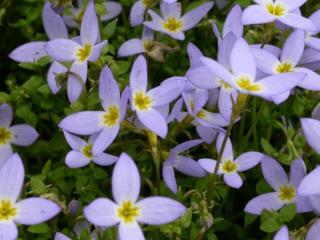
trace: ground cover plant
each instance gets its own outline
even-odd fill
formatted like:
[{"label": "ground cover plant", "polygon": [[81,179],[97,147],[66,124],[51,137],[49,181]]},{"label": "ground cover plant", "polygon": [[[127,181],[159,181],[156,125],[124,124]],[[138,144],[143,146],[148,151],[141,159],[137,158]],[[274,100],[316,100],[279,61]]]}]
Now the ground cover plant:
[{"label": "ground cover plant", "polygon": [[23,239],[48,240],[89,239],[102,240],[206,240],[235,239],[320,240],[320,167],[320,74],[320,2],[311,0],[219,0],[215,2],[207,0],[136,0],[107,1],[103,0],[18,0],[5,0],[0,3],[0,73],[0,240]]}]

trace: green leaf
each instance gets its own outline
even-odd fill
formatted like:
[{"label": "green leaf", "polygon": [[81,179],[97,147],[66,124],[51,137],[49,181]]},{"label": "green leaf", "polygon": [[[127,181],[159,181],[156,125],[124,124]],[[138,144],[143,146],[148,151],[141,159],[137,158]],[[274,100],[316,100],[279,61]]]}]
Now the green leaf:
[{"label": "green leaf", "polygon": [[32,233],[46,233],[50,231],[50,230],[49,226],[45,223],[40,223],[42,224],[33,225],[29,227],[28,228],[27,230]]},{"label": "green leaf", "polygon": [[265,232],[270,233],[272,233],[278,230],[281,226],[281,225],[276,219],[272,218],[269,219],[261,223],[263,224],[260,225],[260,229]]},{"label": "green leaf", "polygon": [[273,147],[266,139],[262,137],[261,140],[261,145],[264,151],[269,155],[273,155],[278,152],[277,151],[274,147],[273,149]]},{"label": "green leaf", "polygon": [[279,215],[278,220],[283,223],[285,223],[289,222],[295,217],[297,208],[295,203],[292,203],[285,206],[279,211]]},{"label": "green leaf", "polygon": [[41,176],[37,176],[35,177],[31,177],[31,187],[34,193],[38,195],[40,195],[47,192],[46,186],[43,181]]},{"label": "green leaf", "polygon": [[104,39],[110,39],[113,35],[116,29],[118,19],[116,19],[114,20],[108,24],[106,26],[103,30],[102,33]]}]

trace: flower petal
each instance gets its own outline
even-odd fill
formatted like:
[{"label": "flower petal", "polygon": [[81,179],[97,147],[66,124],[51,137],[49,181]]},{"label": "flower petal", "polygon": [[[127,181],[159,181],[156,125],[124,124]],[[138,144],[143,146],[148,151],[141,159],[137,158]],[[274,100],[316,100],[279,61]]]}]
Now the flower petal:
[{"label": "flower petal", "polygon": [[276,192],[273,192],[269,193],[263,194],[252,199],[248,202],[246,206],[244,211],[252,214],[259,215],[260,215],[264,208],[270,211],[273,210],[277,211],[278,210],[283,206],[283,204],[278,198],[278,193]]},{"label": "flower petal", "polygon": [[107,10],[107,14],[102,16],[101,17],[101,21],[107,21],[113,18],[114,18],[120,14],[122,10],[122,8],[121,4],[115,1],[108,1],[104,3],[103,4]]},{"label": "flower petal", "polygon": [[12,143],[19,146],[28,146],[34,143],[38,137],[39,135],[35,129],[29,125],[25,124],[19,124],[11,127],[10,128],[13,134],[13,139],[11,140],[11,144]]},{"label": "flower petal", "polygon": [[139,119],[143,124],[145,127],[152,131],[156,134],[162,138],[165,138],[167,134],[168,130],[168,127],[166,121],[160,113],[156,110],[152,108],[148,111],[137,111],[137,115]]},{"label": "flower petal", "polygon": [[114,168],[112,176],[112,191],[115,202],[119,204],[123,201],[130,201],[135,202],[138,198],[140,191],[140,177],[138,169],[132,158],[125,153],[122,153],[119,158]]},{"label": "flower petal", "polygon": [[275,20],[275,17],[270,14],[265,10],[263,6],[257,5],[252,5],[248,7],[243,11],[241,22],[243,25],[260,24],[272,22]]},{"label": "flower petal", "polygon": [[307,41],[305,42],[307,46],[315,50],[316,50],[320,51],[320,39],[318,38],[313,37],[309,37],[305,40]]},{"label": "flower petal", "polygon": [[41,58],[47,56],[47,52],[45,50],[45,46],[47,42],[42,41],[38,41],[36,42],[32,42],[24,44],[20,46],[15,49],[10,53],[9,58],[17,62],[26,63],[33,63],[40,59]]},{"label": "flower petal", "polygon": [[130,75],[130,87],[133,94],[136,91],[141,91],[146,92],[147,86],[147,63],[145,58],[141,55],[140,54],[133,64],[132,69]]},{"label": "flower petal", "polygon": [[163,179],[168,188],[174,193],[177,193],[177,184],[176,182],[174,170],[172,166],[168,166],[164,165],[162,171]]},{"label": "flower petal", "polygon": [[137,202],[137,206],[141,207],[141,216],[138,217],[137,221],[146,224],[153,225],[157,225],[166,224],[176,220],[180,217],[186,212],[186,208],[180,203],[176,201],[169,198],[163,197],[149,197]]},{"label": "flower petal", "polygon": [[74,150],[81,151],[81,149],[88,143],[85,141],[81,138],[68,132],[64,130],[63,131],[64,135],[66,140],[70,147]]},{"label": "flower petal", "polygon": [[177,158],[175,168],[176,169],[180,172],[185,174],[186,175],[201,178],[199,177],[204,177],[206,174],[202,167],[200,166],[198,162],[197,162],[191,158],[180,155],[178,155]]},{"label": "flower petal", "polygon": [[136,1],[131,8],[130,13],[130,20],[131,26],[137,26],[143,23],[144,19],[144,13],[146,9],[146,6],[144,5],[142,0],[138,0],[140,1]]},{"label": "flower petal", "polygon": [[292,11],[297,9],[301,7],[307,0],[282,0],[283,3],[285,3],[288,9],[288,11]]},{"label": "flower petal", "polygon": [[240,156],[236,158],[235,162],[238,164],[238,168],[237,171],[241,172],[252,168],[261,162],[261,161],[265,156],[265,155],[259,152],[247,152],[240,155]]},{"label": "flower petal", "polygon": [[181,4],[180,2],[176,2],[169,4],[165,2],[162,1],[161,5],[160,3],[160,8],[162,16],[166,19],[169,17],[180,18],[181,16]]},{"label": "flower petal", "polygon": [[303,179],[300,184],[298,188],[298,194],[302,196],[314,195],[315,194],[320,194],[320,187],[316,184],[314,183],[318,183],[320,180],[320,167],[318,167],[311,172],[305,177]]},{"label": "flower petal", "polygon": [[72,240],[70,238],[61,233],[57,232],[55,235],[55,236],[54,240]]},{"label": "flower petal", "polygon": [[319,91],[320,91],[320,75],[317,73],[307,68],[302,68],[302,67],[300,68],[295,68],[294,71],[306,74],[306,76],[304,80],[300,82],[298,86],[308,90]]},{"label": "flower petal", "polygon": [[79,64],[75,62],[71,67],[68,79],[67,88],[68,97],[71,104],[72,103],[76,101],[77,101],[81,94],[84,87],[85,87],[85,83],[87,78],[87,62],[82,63],[84,64]]},{"label": "flower petal", "polygon": [[[281,62],[288,61],[294,65],[295,66],[298,64],[304,51],[305,41],[306,36],[304,31],[298,29],[293,32],[287,39],[284,44],[281,55]],[[294,49],[294,51],[291,50]]]},{"label": "flower petal", "polygon": [[201,139],[197,139],[193,140],[187,141],[178,145],[172,149],[172,151],[179,152],[183,152],[193,147],[197,146],[203,142],[203,140]]},{"label": "flower petal", "polygon": [[[199,159],[198,162],[201,167],[205,170],[210,173],[214,173],[215,168],[216,164],[216,160],[203,158],[204,159]],[[219,174],[221,174],[222,173],[221,168],[220,166],[218,173]]]},{"label": "flower petal", "polygon": [[224,174],[223,176],[225,183],[229,186],[233,188],[237,188],[237,189],[241,187],[243,183],[243,182],[239,174],[237,173],[233,173],[231,174]]},{"label": "flower petal", "polygon": [[187,46],[187,52],[189,57],[190,67],[192,69],[197,68],[203,65],[200,60],[200,56],[201,58],[203,55],[199,48],[197,46],[190,42]]},{"label": "flower petal", "polygon": [[224,39],[229,32],[233,32],[236,36],[238,38],[242,37],[243,35],[243,30],[244,32],[243,26],[241,23],[242,14],[243,14],[242,10],[239,4],[237,4],[232,8],[228,14],[223,26],[223,33],[222,35]]},{"label": "flower petal", "polygon": [[12,115],[13,117],[12,110],[11,106],[5,103],[4,103],[0,105],[0,126],[2,126],[9,127],[12,121]]},{"label": "flower petal", "polygon": [[195,85],[197,87],[203,89],[211,89],[218,88],[219,86],[215,80],[215,78],[212,74],[211,70],[206,66],[202,66],[188,71],[187,76],[191,83]]},{"label": "flower petal", "polygon": [[[221,157],[222,161],[229,160],[233,161],[234,159],[233,152],[233,148],[232,143],[229,137],[228,137]],[[217,151],[221,152],[220,151],[222,147],[225,136],[225,133],[219,133],[216,144]]]},{"label": "flower petal", "polygon": [[31,197],[33,198],[29,198],[19,201],[16,205],[19,210],[18,214],[14,219],[14,221],[20,224],[28,225],[32,225],[41,223],[46,221],[52,218],[58,214],[61,210],[59,206],[51,201],[48,200],[43,198],[39,198]]},{"label": "flower petal", "polygon": [[109,227],[115,225],[120,221],[117,217],[116,213],[118,206],[113,202],[106,198],[98,198],[85,207],[83,211],[86,219],[93,224],[96,225],[103,227]]},{"label": "flower petal", "polygon": [[297,195],[295,201],[297,208],[297,213],[301,213],[310,212],[314,211],[314,209],[310,202],[309,197],[305,196],[303,196]]},{"label": "flower petal", "polygon": [[114,104],[118,105],[120,102],[120,92],[119,87],[109,67],[105,66],[101,72],[99,80],[99,96],[102,101],[102,106],[104,107],[108,105]]},{"label": "flower petal", "polygon": [[89,164],[90,163],[90,159],[84,156],[83,153],[82,153],[78,151],[72,150],[66,155],[65,162],[68,167],[73,168],[80,168]]},{"label": "flower petal", "polygon": [[273,239],[274,240],[290,240],[288,227],[285,224],[276,234]]},{"label": "flower petal", "polygon": [[87,6],[82,19],[80,34],[81,36],[81,40],[82,44],[89,43],[93,45],[95,44],[98,38],[98,31],[99,31],[97,15],[96,16],[94,1],[90,0]]},{"label": "flower petal", "polygon": [[121,57],[125,57],[134,55],[142,53],[146,52],[145,51],[143,43],[144,42],[140,39],[131,39],[123,43],[120,47],[118,51],[118,56]]},{"label": "flower petal", "polygon": [[128,240],[126,239],[135,240],[145,240],[143,233],[140,227],[137,223],[138,222],[135,222],[131,224],[127,224],[121,223],[119,225],[119,240]]},{"label": "flower petal", "polygon": [[5,145],[0,145],[0,169],[4,163],[13,155],[13,151],[10,143]]},{"label": "flower petal", "polygon": [[118,156],[117,158],[116,156],[104,153],[102,153],[96,156],[94,156],[93,161],[97,164],[101,166],[108,166],[113,164],[118,160]]},{"label": "flower petal", "polygon": [[312,21],[297,14],[293,13],[287,13],[287,15],[283,17],[276,19],[279,21],[291,27],[304,30],[314,32],[318,30]]},{"label": "flower petal", "polygon": [[320,238],[320,219],[316,221],[309,230],[306,237],[306,240],[315,240]]},{"label": "flower petal", "polygon": [[317,152],[319,155],[320,153],[320,121],[310,118],[302,118],[301,121],[302,130],[307,142],[311,148]]},{"label": "flower petal", "polygon": [[68,69],[57,61],[53,61],[48,71],[47,78],[48,84],[53,94],[56,94],[61,88],[62,87],[56,79],[57,75],[60,74],[67,73]]},{"label": "flower petal", "polygon": [[305,176],[306,174],[306,167],[304,161],[301,159],[303,158],[299,158],[295,160],[294,160],[291,165],[290,170],[290,183],[297,188]]},{"label": "flower petal", "polygon": [[50,41],[45,44],[45,50],[47,54],[55,60],[64,62],[73,61],[77,59],[76,54],[77,50],[82,47],[79,44],[72,40],[66,39],[55,39]]},{"label": "flower petal", "polygon": [[213,6],[213,2],[209,1],[211,2],[207,2],[188,12],[182,16],[181,20],[183,21],[183,29],[184,31],[188,30],[192,28],[199,23],[202,18],[210,11]]},{"label": "flower petal", "polygon": [[100,57],[102,51],[107,44],[108,42],[107,40],[103,40],[103,41],[94,46],[92,51],[88,59],[88,61],[93,62],[98,61]]},{"label": "flower petal", "polygon": [[103,152],[114,140],[116,138],[119,131],[119,124],[117,124],[112,127],[108,128],[104,128],[95,141],[94,141],[92,149],[92,153],[95,155],[97,155]]},{"label": "flower petal", "polygon": [[274,55],[267,51],[260,48],[251,48],[252,53],[257,64],[257,69],[267,74],[275,74],[275,66],[278,64],[280,64],[280,61]]},{"label": "flower petal", "polygon": [[12,221],[1,221],[0,226],[0,240],[13,240],[17,239],[18,235],[18,230],[16,224]]}]

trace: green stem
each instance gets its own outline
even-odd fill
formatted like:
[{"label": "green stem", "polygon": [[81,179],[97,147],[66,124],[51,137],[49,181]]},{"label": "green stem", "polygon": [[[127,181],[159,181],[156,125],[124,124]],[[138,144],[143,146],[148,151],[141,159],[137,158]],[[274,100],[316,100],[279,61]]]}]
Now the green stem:
[{"label": "green stem", "polygon": [[148,130],[147,131],[147,135],[148,139],[151,149],[151,154],[154,162],[156,174],[156,184],[155,193],[157,194],[159,193],[161,176],[161,160],[158,143],[158,139],[157,135],[152,132]]}]

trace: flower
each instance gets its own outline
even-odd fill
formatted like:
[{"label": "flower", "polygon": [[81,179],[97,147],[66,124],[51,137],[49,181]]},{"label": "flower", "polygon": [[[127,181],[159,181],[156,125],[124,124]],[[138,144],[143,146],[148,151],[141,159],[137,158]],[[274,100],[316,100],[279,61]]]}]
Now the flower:
[{"label": "flower", "polygon": [[67,89],[69,100],[70,102],[74,102],[80,97],[81,93],[86,81],[87,77],[87,70],[88,61],[92,62],[96,61],[99,57],[102,49],[107,43],[105,40],[98,44],[96,44],[99,34],[99,30],[98,21],[93,1],[90,1],[87,7],[82,20],[80,35],[80,41],[78,42],[73,40],[65,39],[55,39],[50,41],[45,45],[45,49],[48,55],[57,61],[66,62],[73,62],[70,70]]},{"label": "flower", "polygon": [[[254,95],[262,97],[266,99],[270,98],[272,96],[281,94],[293,88],[304,79],[306,75],[303,73],[286,73],[270,76],[257,81],[256,80],[256,64],[250,48],[247,43],[243,38],[239,38],[235,43],[231,51],[230,58],[230,62],[231,72],[227,69],[223,67],[218,63],[216,61],[206,57],[202,57],[201,60],[205,65],[209,67],[214,74],[228,84],[239,91],[240,93]],[[242,60],[246,58],[246,62]]]},{"label": "flower", "polygon": [[70,240],[72,239],[68,237],[61,233],[57,232],[55,235],[55,236],[54,240]]},{"label": "flower", "polygon": [[253,0],[258,4],[247,7],[243,12],[242,19],[242,25],[259,24],[268,23],[278,21],[282,23],[291,27],[311,31],[316,31],[316,27],[313,22],[297,13],[299,11],[299,7],[303,5],[307,0]]},{"label": "flower", "polygon": [[302,130],[307,142],[311,148],[315,150],[319,155],[320,153],[320,121],[316,119],[308,118],[301,118],[301,124]]},{"label": "flower", "polygon": [[265,179],[273,189],[275,192],[266,193],[252,199],[248,202],[245,208],[245,212],[258,215],[265,209],[269,210],[273,210],[277,211],[285,205],[291,203],[295,203],[297,207],[297,212],[300,213],[305,212],[312,211],[312,207],[307,197],[301,196],[297,190],[300,183],[304,177],[306,173],[306,168],[302,159],[300,158],[296,159],[291,165],[290,174],[290,180],[288,180],[288,176],[280,164],[274,159],[269,157],[265,157],[261,162],[262,172]]},{"label": "flower", "polygon": [[320,10],[318,10],[312,14],[309,18],[315,25],[317,29],[315,30],[317,31],[307,31],[306,34],[306,40],[305,38],[306,44],[307,46],[315,50],[316,50],[320,51],[320,39],[315,36],[320,32],[320,27],[319,20],[318,20],[320,16]]},{"label": "flower", "polygon": [[29,146],[35,142],[39,135],[35,129],[29,125],[25,124],[19,124],[11,126],[12,120],[12,108],[7,104],[5,103],[0,105],[0,168],[4,163],[13,153],[11,145],[12,144],[20,146]]},{"label": "flower", "polygon": [[144,25],[148,27],[153,30],[165,33],[169,35],[174,39],[183,40],[185,39],[184,31],[186,31],[192,28],[209,12],[213,5],[213,2],[208,2],[201,5],[185,14],[185,15],[181,16],[181,4],[178,2],[170,4],[166,3],[162,3],[160,5],[162,17],[152,10],[148,10],[149,15],[152,17],[152,21],[148,22],[144,22]]},{"label": "flower", "polygon": [[114,168],[112,178],[112,191],[115,202],[112,201],[106,198],[98,198],[84,208],[84,214],[87,220],[93,224],[102,227],[110,227],[119,224],[119,240],[140,239],[145,239],[142,231],[138,224],[139,223],[153,225],[159,225],[168,223],[174,221],[180,217],[186,212],[186,208],[178,202],[169,198],[156,196],[138,200],[140,189],[140,178],[138,169],[134,162],[126,153],[122,153]]},{"label": "flower", "polygon": [[290,240],[288,227],[285,225],[280,228],[280,229],[275,235],[273,239],[274,240]]},{"label": "flower", "polygon": [[159,111],[156,108],[167,104],[171,102],[179,96],[184,89],[186,84],[186,78],[182,77],[173,77],[163,81],[161,85],[151,90],[147,91],[147,64],[145,59],[141,54],[135,61],[132,67],[130,75],[131,102],[132,109],[136,112],[139,119],[143,124],[147,128],[152,131],[159,136],[163,138],[166,136],[168,129],[166,121]]},{"label": "flower", "polygon": [[111,144],[118,134],[121,122],[125,117],[128,98],[128,91],[123,91],[121,98],[119,87],[110,70],[109,67],[105,66],[102,71],[99,80],[99,94],[104,111],[83,111],[69,115],[60,122],[59,127],[69,132],[80,135],[91,135],[95,133],[99,133],[92,145],[92,153],[94,157],[101,153]]},{"label": "flower", "polygon": [[[239,156],[234,160],[232,143],[228,137],[224,151],[221,158],[221,163],[218,170],[218,174],[223,176],[225,183],[229,186],[235,188],[239,188],[242,186],[243,182],[238,172],[242,172],[250,169],[259,164],[264,156],[262,153],[256,152],[250,152],[244,153]],[[198,161],[201,167],[205,170],[210,173],[214,173],[215,168],[216,164],[216,160],[204,158]],[[225,135],[224,133],[220,133],[217,138],[216,147],[218,151],[220,151]]]},{"label": "flower", "polygon": [[51,201],[43,198],[32,197],[17,201],[23,186],[24,178],[24,169],[22,161],[17,153],[7,160],[0,170],[0,190],[1,194],[0,199],[0,239],[9,240],[13,240],[17,238],[18,234],[18,230],[15,224],[32,225],[39,224],[52,218],[60,212],[59,206]]},{"label": "flower", "polygon": [[205,176],[205,172],[196,161],[189,157],[181,155],[181,153],[185,151],[202,143],[204,140],[191,140],[180,144],[170,150],[168,157],[163,164],[162,172],[164,181],[170,190],[175,193],[177,192],[177,185],[174,170],[176,170],[186,175],[200,178]]},{"label": "flower", "polygon": [[65,130],[64,133],[66,140],[71,147],[73,149],[67,155],[65,161],[66,165],[71,168],[77,168],[82,167],[89,164],[92,161],[97,164],[103,166],[111,165],[112,164],[116,162],[118,158],[114,156],[109,154],[103,153],[96,154],[94,155],[92,151],[92,147],[98,135],[98,134],[91,135],[88,142],[74,135],[69,133]]}]

